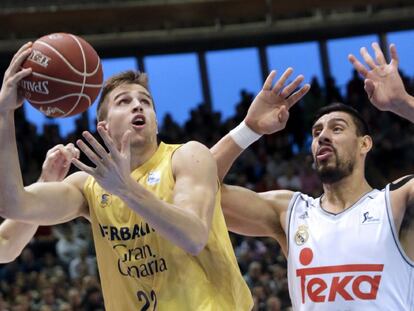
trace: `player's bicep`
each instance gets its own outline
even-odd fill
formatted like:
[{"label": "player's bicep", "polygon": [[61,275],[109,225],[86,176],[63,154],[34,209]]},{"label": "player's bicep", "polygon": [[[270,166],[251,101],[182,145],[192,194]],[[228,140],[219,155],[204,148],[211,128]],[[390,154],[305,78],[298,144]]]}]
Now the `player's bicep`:
[{"label": "player's bicep", "polygon": [[281,232],[280,213],[288,204],[288,200],[278,200],[278,191],[273,191],[259,194],[243,187],[223,185],[222,190],[222,206],[228,228],[231,231],[239,234],[251,236],[268,236],[276,238]]},{"label": "player's bicep", "polygon": [[176,182],[174,188],[174,197],[173,202],[174,204],[192,212],[209,226],[210,226],[212,216],[214,208],[216,193],[218,188],[217,179],[217,171],[216,164],[209,150],[204,146],[199,143],[193,142],[189,142],[176,151],[173,157],[173,169]]},{"label": "player's bicep", "polygon": [[22,202],[22,210],[21,214],[11,218],[18,220],[44,225],[50,225],[65,222],[84,215],[87,208],[87,204],[82,192],[73,182],[77,176],[74,178],[69,178],[63,182],[58,182],[36,183],[26,187]]}]

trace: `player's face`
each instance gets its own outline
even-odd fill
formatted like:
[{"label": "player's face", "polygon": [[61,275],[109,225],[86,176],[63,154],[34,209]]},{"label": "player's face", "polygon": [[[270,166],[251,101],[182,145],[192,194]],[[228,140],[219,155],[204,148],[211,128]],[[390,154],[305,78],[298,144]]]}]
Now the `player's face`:
[{"label": "player's face", "polygon": [[357,157],[359,143],[355,125],[351,116],[344,112],[332,112],[324,115],[316,121],[312,129],[312,153],[317,172],[320,178],[323,183],[334,183],[350,175],[354,169]]},{"label": "player's face", "polygon": [[121,142],[122,136],[127,130],[131,130],[131,145],[152,142],[156,142],[157,128],[157,122],[152,99],[149,93],[143,86],[136,84],[122,84],[114,89],[109,95],[107,119],[106,117],[108,130],[111,137],[117,142]]}]

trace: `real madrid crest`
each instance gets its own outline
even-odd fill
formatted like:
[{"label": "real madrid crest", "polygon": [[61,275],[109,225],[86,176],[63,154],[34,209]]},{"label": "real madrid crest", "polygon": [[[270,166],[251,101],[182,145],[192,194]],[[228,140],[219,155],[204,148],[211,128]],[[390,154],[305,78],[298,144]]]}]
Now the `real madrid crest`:
[{"label": "real madrid crest", "polygon": [[308,227],[305,225],[300,225],[297,230],[295,234],[295,241],[298,246],[302,245],[307,242],[308,238],[309,238]]}]

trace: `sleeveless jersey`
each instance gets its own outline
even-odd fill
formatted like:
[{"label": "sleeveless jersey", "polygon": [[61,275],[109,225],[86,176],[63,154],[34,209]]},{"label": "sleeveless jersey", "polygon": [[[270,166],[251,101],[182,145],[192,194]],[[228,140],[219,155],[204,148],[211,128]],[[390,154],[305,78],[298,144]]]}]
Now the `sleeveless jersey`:
[{"label": "sleeveless jersey", "polygon": [[[220,203],[220,191],[218,191],[208,243],[198,256],[193,256],[160,235],[142,217],[132,210],[117,197],[106,191],[90,176],[83,189],[89,205],[93,234],[106,311],[162,310],[175,311],[251,310],[253,304],[250,292],[242,277],[232,248]],[[172,203],[174,183],[171,161],[173,153],[180,146],[161,143],[156,152],[147,162],[133,171],[131,175],[135,180],[162,200]]]},{"label": "sleeveless jersey", "polygon": [[389,195],[388,185],[383,191],[373,190],[362,197],[351,207],[336,215],[323,210],[320,205],[320,198],[315,199],[301,193],[295,193],[291,201],[287,215],[288,231],[288,277],[290,294],[294,310],[341,311],[367,311],[382,310],[387,311],[414,310],[414,263],[405,254],[399,242],[393,219]]}]

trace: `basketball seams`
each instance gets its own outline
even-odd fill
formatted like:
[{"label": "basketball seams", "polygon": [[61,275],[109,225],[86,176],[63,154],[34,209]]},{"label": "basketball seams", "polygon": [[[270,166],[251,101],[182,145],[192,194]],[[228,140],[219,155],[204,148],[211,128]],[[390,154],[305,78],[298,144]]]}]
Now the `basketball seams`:
[{"label": "basketball seams", "polygon": [[[42,78],[57,82],[69,85],[76,86],[82,86],[82,83],[75,82],[58,78],[53,77],[39,73],[35,72],[32,72],[32,75]],[[102,86],[102,84],[91,84],[85,83],[86,88],[87,87],[94,88],[101,88]]]},{"label": "basketball seams", "polygon": [[25,95],[28,100],[33,106],[44,114],[51,117],[65,117],[83,112],[92,105],[100,90],[103,84],[102,64],[98,54],[89,43],[81,38],[71,34],[63,33],[55,33],[43,37],[35,41],[33,56],[31,53],[30,63],[25,63],[22,65],[33,66],[36,64],[45,68],[43,69],[35,66],[31,76],[27,78],[27,83],[20,86],[25,91]]},{"label": "basketball seams", "polygon": [[[86,74],[87,66],[86,62],[85,53],[82,45],[76,37],[72,35],[70,35],[71,38],[75,40],[79,47],[82,55],[83,63],[83,82],[82,84],[80,93],[76,102],[73,106],[64,116],[65,117],[71,114],[78,106],[82,98],[82,96],[81,96],[84,92],[86,80]],[[89,103],[88,108],[90,105]]]},{"label": "basketball seams", "polygon": [[71,94],[67,94],[58,98],[53,99],[45,101],[37,101],[31,100],[32,103],[39,105],[44,105],[53,103],[70,97],[75,96],[84,97],[89,103],[90,106],[91,102],[91,98],[87,94],[81,93],[69,93]]},{"label": "basketball seams", "polygon": [[37,40],[36,43],[43,45],[51,50],[55,53],[56,53],[59,58],[75,73],[79,75],[84,76],[86,75],[88,77],[93,76],[98,71],[100,62],[98,57],[98,63],[96,68],[91,73],[83,72],[83,73],[75,68],[62,54],[51,45],[49,43],[39,40]]}]

